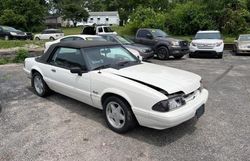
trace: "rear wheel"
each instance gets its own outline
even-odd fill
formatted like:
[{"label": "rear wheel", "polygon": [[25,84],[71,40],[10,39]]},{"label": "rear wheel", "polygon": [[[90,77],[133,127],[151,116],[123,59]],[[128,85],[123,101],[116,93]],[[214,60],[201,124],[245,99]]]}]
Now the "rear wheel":
[{"label": "rear wheel", "polygon": [[35,40],[39,41],[41,39],[38,37],[36,37]]},{"label": "rear wheel", "polygon": [[118,133],[124,133],[135,127],[136,123],[136,120],[131,109],[129,104],[127,102],[120,98],[115,96],[111,96],[106,99],[103,104],[103,111],[106,123],[110,129]]},{"label": "rear wheel", "polygon": [[158,48],[157,51],[157,55],[160,60],[164,60],[169,58],[169,51],[167,47],[163,46],[162,46]]},{"label": "rear wheel", "polygon": [[49,87],[47,85],[43,79],[43,77],[37,72],[35,72],[32,77],[32,84],[36,94],[41,97],[44,97],[48,95],[50,91]]}]

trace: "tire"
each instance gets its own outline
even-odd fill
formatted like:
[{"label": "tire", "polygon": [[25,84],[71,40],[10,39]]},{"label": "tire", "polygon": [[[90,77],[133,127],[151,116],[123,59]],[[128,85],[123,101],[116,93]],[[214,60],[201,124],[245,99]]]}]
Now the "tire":
[{"label": "tire", "polygon": [[127,102],[120,98],[115,96],[111,96],[106,99],[103,104],[103,112],[105,119],[106,122],[109,128],[115,132],[120,133],[125,133],[134,128],[136,124],[136,120],[134,115],[130,107],[130,106]]},{"label": "tire", "polygon": [[158,48],[157,51],[157,55],[158,59],[163,60],[165,60],[169,58],[169,51],[167,47],[163,46],[162,46]]},{"label": "tire", "polygon": [[218,53],[217,56],[218,59],[222,59],[223,57],[223,53]]},{"label": "tire", "polygon": [[175,59],[180,59],[185,55],[177,55],[179,56],[174,56]]},{"label": "tire", "polygon": [[32,85],[36,94],[41,97],[45,97],[50,93],[50,89],[49,88],[43,79],[43,77],[37,72],[35,72],[32,76]]},{"label": "tire", "polygon": [[36,37],[35,40],[40,41],[40,38],[38,37]]},{"label": "tire", "polygon": [[52,37],[50,37],[50,38],[48,39],[52,41],[56,39]]},{"label": "tire", "polygon": [[194,53],[189,53],[189,58],[193,58],[196,57],[192,54]]},{"label": "tire", "polygon": [[6,35],[4,38],[5,40],[9,40],[9,36]]}]

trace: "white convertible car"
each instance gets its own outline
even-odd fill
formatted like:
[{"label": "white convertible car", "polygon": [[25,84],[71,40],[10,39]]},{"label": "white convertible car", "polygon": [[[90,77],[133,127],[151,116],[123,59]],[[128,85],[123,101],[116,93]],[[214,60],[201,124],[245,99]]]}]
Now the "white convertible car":
[{"label": "white convertible car", "polygon": [[121,133],[127,132],[137,124],[148,127],[158,129],[164,129],[178,125],[194,117],[198,118],[205,112],[205,104],[208,98],[208,91],[202,87],[201,81],[201,77],[192,73],[172,68],[139,61],[139,59],[122,46],[114,43],[97,41],[86,41],[85,43],[79,42],[63,42],[51,45],[47,52],[40,57],[30,58],[26,58],[24,66],[24,70],[31,79],[31,83],[34,89],[36,94],[42,97],[47,96],[52,90],[85,103],[97,108],[103,109],[104,117],[109,128],[116,132]]}]

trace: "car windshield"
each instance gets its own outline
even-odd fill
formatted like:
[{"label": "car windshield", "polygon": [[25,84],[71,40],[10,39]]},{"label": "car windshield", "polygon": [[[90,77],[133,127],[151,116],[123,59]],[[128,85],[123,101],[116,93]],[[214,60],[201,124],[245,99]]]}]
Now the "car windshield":
[{"label": "car windshield", "polygon": [[109,27],[103,27],[105,33],[106,32],[113,32],[113,30]]},{"label": "car windshield", "polygon": [[15,32],[18,31],[14,28],[10,27],[3,27],[2,26],[3,30],[13,32],[11,31]]},{"label": "car windshield", "polygon": [[195,37],[195,39],[222,39],[221,34],[219,33],[197,33]]},{"label": "car windshield", "polygon": [[121,68],[133,65],[139,64],[139,59],[123,47],[115,45],[113,45],[111,46],[92,47],[83,49],[84,53],[85,56],[88,63],[88,65],[91,70],[95,70],[104,68],[113,67]]},{"label": "car windshield", "polygon": [[93,41],[106,41],[104,38],[100,37],[86,37],[86,40]]},{"label": "car windshield", "polygon": [[121,44],[126,45],[133,44],[134,42],[133,41],[120,36],[116,36],[116,37]]},{"label": "car windshield", "polygon": [[239,41],[250,41],[250,35],[242,35],[239,37]]},{"label": "car windshield", "polygon": [[159,29],[152,29],[151,32],[154,37],[167,37],[168,35],[163,31]]}]

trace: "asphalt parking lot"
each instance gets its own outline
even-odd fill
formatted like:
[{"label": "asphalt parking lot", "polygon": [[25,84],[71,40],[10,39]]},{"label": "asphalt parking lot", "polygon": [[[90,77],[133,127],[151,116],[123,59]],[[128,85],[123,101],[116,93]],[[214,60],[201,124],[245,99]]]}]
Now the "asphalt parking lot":
[{"label": "asphalt parking lot", "polygon": [[139,160],[157,161],[155,160],[170,161],[198,161],[202,160],[211,161],[245,161],[249,160],[250,152],[250,56],[235,56],[226,51],[223,59],[194,59],[186,58],[179,60],[174,60],[162,61],[154,59],[152,62],[157,64],[166,65],[190,71],[198,74],[202,76],[205,87],[209,90],[210,94],[208,102],[206,106],[206,113],[197,121],[193,119],[182,124],[176,127],[160,131],[143,127],[139,127],[129,133],[122,135],[117,134],[108,129],[102,116],[102,112],[89,106],[59,94],[54,94],[44,99],[36,96],[30,86],[30,80],[27,78],[22,70],[23,64],[12,64],[0,66],[0,106],[2,106],[2,111],[0,115],[0,160],[8,160],[25,161],[34,160],[38,161],[51,160],[77,160],[88,161],[98,160],[107,161]]}]

